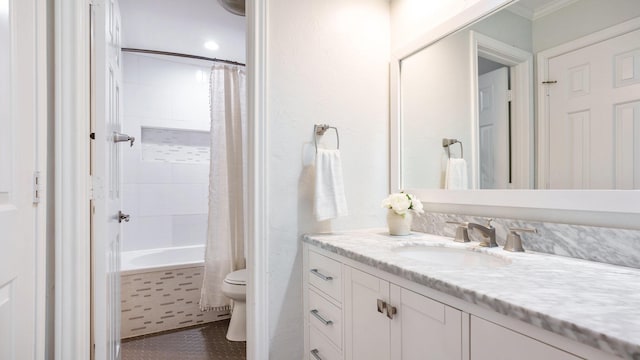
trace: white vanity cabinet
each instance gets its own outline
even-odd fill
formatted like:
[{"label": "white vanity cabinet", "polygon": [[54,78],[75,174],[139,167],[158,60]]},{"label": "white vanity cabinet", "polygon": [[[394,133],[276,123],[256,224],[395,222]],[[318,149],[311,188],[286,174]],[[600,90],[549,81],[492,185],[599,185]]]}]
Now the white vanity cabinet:
[{"label": "white vanity cabinet", "polygon": [[462,312],[426,297],[354,268],[345,266],[345,348],[346,360],[370,359],[375,360],[462,359]]},{"label": "white vanity cabinet", "polygon": [[349,267],[345,266],[345,323],[346,327],[345,331],[346,359],[367,359],[376,360],[389,359],[390,353],[390,320],[383,309],[383,304],[389,303],[389,282]]},{"label": "white vanity cabinet", "polygon": [[[567,260],[532,254],[531,258],[514,256],[511,268],[490,270],[497,274],[481,287],[476,285],[476,269],[453,265],[442,270],[405,261],[394,251],[404,243],[375,232],[362,231],[349,234],[305,236],[303,249],[305,332],[305,359],[380,360],[575,360],[611,360],[623,358],[634,359],[638,352],[632,343],[619,345],[602,330],[603,324],[594,323],[595,327],[585,327],[569,321],[563,324],[558,322],[557,302],[547,297],[549,289],[557,289],[560,299],[567,294],[552,280],[541,298],[526,299],[523,295],[535,296],[535,289],[522,284],[524,293],[519,293],[521,281],[513,282],[504,274],[513,273],[521,279],[542,266],[568,268]],[[622,269],[571,262],[578,271],[604,271],[611,276],[629,275],[625,282],[635,279],[636,272],[625,273]],[[507,285],[514,293],[490,291]],[[425,239],[430,242],[446,245],[450,240]],[[633,329],[637,327],[617,321],[613,325]],[[545,322],[555,330],[550,331],[536,325]],[[420,240],[419,234],[406,242],[412,244]],[[451,294],[429,285],[434,283],[440,289],[452,289]],[[586,309],[597,311],[597,302]],[[587,294],[573,294],[584,301]],[[514,298],[521,299],[522,306],[513,302]]]},{"label": "white vanity cabinet", "polygon": [[309,248],[305,253],[305,348],[306,358],[312,360],[344,359],[349,360],[403,360],[432,359],[437,360],[462,359],[462,312],[385,280],[334,260]]},{"label": "white vanity cabinet", "polygon": [[307,251],[305,247],[304,299],[305,307],[305,359],[316,360],[343,360],[342,350],[343,332],[343,312],[342,308],[343,286],[343,265],[337,261],[313,251]]},{"label": "white vanity cabinet", "polygon": [[475,316],[471,316],[470,321],[471,341],[470,348],[471,360],[510,360],[514,359],[525,360],[575,360],[582,359],[571,354],[524,335]]}]

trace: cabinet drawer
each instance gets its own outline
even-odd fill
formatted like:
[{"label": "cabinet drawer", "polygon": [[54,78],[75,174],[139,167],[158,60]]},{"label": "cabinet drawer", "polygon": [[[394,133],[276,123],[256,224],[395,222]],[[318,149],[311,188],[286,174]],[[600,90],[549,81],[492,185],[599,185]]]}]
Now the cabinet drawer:
[{"label": "cabinet drawer", "polygon": [[524,335],[477,317],[471,315],[471,360],[509,360],[513,359],[526,360],[537,360],[541,359],[550,360],[578,360],[581,359],[571,354]]},{"label": "cabinet drawer", "polygon": [[309,315],[308,313],[309,324],[315,327],[332,341],[338,348],[342,349],[342,334],[343,328],[342,317],[342,313],[341,309],[332,304],[314,291],[309,289]]},{"label": "cabinet drawer", "polygon": [[312,251],[309,251],[308,264],[309,268],[307,270],[308,282],[315,287],[328,295],[337,301],[342,302],[342,270],[341,263]]},{"label": "cabinet drawer", "polygon": [[309,329],[310,339],[309,337],[310,353],[306,355],[309,360],[342,360],[341,352],[332,345],[330,340],[320,333],[314,326],[310,326]]}]

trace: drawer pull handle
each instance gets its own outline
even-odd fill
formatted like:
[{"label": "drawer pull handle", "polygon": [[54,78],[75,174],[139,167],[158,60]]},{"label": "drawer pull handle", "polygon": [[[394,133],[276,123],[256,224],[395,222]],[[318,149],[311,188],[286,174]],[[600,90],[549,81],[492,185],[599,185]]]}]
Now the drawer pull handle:
[{"label": "drawer pull handle", "polygon": [[310,311],[310,313],[315,317],[322,323],[326,326],[334,324],[332,320],[327,320],[322,317],[317,309],[315,309]]},{"label": "drawer pull handle", "polygon": [[333,280],[333,277],[325,275],[319,272],[318,269],[311,269],[310,272],[315,275],[322,279],[322,280],[327,281]]},{"label": "drawer pull handle", "polygon": [[397,308],[393,306],[389,305],[387,305],[387,316],[389,319],[393,319],[395,317],[393,316],[397,314]]},{"label": "drawer pull handle", "polygon": [[377,311],[384,314],[386,312],[387,306],[386,302],[380,299],[377,299]]},{"label": "drawer pull handle", "polygon": [[314,359],[318,360],[322,360],[322,359],[319,355],[319,351],[318,349],[314,349],[310,351],[311,355],[315,358]]}]

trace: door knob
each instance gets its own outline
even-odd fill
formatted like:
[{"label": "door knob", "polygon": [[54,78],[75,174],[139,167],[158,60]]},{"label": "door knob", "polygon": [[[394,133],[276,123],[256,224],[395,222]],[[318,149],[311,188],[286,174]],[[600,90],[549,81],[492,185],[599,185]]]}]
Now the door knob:
[{"label": "door knob", "polygon": [[125,222],[129,222],[130,220],[130,215],[128,214],[126,214],[121,211],[119,211],[118,216],[118,222],[121,223],[124,221]]},{"label": "door knob", "polygon": [[114,143],[123,142],[130,142],[130,147],[132,147],[134,143],[135,139],[135,137],[132,137],[126,134],[122,134],[117,132],[114,132],[113,135],[113,141]]}]

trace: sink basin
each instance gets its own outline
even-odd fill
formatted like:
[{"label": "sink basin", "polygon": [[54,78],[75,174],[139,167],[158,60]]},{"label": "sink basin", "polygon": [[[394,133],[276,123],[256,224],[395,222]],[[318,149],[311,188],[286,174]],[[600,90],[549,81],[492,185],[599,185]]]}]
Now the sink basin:
[{"label": "sink basin", "polygon": [[437,246],[414,245],[410,246],[396,248],[393,251],[401,256],[412,259],[422,261],[431,265],[446,267],[478,267],[493,268],[505,266],[511,263],[509,259],[494,255],[468,249]]}]

